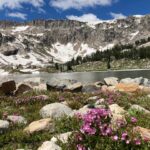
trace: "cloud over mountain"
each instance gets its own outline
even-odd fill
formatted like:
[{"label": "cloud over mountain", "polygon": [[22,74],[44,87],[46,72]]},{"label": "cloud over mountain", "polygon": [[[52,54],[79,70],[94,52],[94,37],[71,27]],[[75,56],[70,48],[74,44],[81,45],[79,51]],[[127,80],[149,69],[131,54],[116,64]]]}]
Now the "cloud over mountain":
[{"label": "cloud over mountain", "polygon": [[113,2],[117,0],[51,0],[50,3],[51,6],[64,10],[71,9],[69,8],[81,9],[87,7],[92,7],[100,5],[102,6],[111,5],[112,3]]},{"label": "cloud over mountain", "polygon": [[15,12],[13,13],[8,13],[7,16],[15,18],[19,18],[23,20],[26,20],[27,19],[27,15],[23,13]]}]

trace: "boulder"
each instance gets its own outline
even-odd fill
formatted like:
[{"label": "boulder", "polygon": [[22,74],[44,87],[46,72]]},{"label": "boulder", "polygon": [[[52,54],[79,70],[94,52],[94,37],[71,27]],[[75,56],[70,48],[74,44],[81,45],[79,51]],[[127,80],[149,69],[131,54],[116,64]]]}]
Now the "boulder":
[{"label": "boulder", "polygon": [[139,90],[140,89],[138,84],[133,84],[131,83],[129,84],[120,83],[116,85],[116,89],[123,92],[129,93],[133,93]]},{"label": "boulder", "polygon": [[95,82],[94,85],[98,88],[99,88],[104,85],[105,85],[105,83],[101,81],[97,81],[99,82]]},{"label": "boulder", "polygon": [[71,136],[72,132],[68,132],[66,133],[60,134],[55,136],[51,138],[51,141],[56,142],[59,140],[60,141],[63,143],[67,143],[70,136]]},{"label": "boulder", "polygon": [[1,92],[7,95],[12,95],[16,89],[16,84],[14,80],[9,80],[11,81],[7,81],[0,84],[0,92]]},{"label": "boulder", "polygon": [[65,105],[60,103],[51,103],[53,104],[49,104],[43,107],[40,111],[40,115],[44,118],[50,117],[51,118],[58,118],[63,116],[66,115],[68,116],[72,111],[72,109]]},{"label": "boulder", "polygon": [[23,93],[25,93],[33,90],[31,86],[27,84],[25,84],[21,83],[23,84],[19,84],[16,91],[15,90],[15,95],[25,94]]},{"label": "boulder", "polygon": [[81,92],[82,88],[82,83],[78,82],[73,84],[67,86],[67,87],[64,88],[65,91],[77,92]]},{"label": "boulder", "polygon": [[33,88],[34,90],[45,91],[47,90],[47,87],[45,83],[41,83],[37,86],[33,86]]},{"label": "boulder", "polygon": [[135,104],[131,106],[130,109],[131,110],[135,110],[140,111],[147,114],[150,114],[150,111],[145,109],[145,108],[142,107],[138,105]]},{"label": "boulder", "polygon": [[62,91],[69,86],[73,85],[74,84],[78,82],[74,80],[64,79],[59,80],[61,79],[54,79],[56,78],[52,79],[48,82],[46,83],[47,87],[47,90],[54,91]]},{"label": "boulder", "polygon": [[9,122],[5,120],[0,120],[0,130],[7,129],[9,128]]},{"label": "boulder", "polygon": [[135,79],[129,78],[127,78],[120,80],[120,83],[129,84],[139,84],[137,85],[143,84],[144,80],[144,78],[142,77],[138,77],[140,78],[133,78]]},{"label": "boulder", "polygon": [[137,77],[139,78],[134,78],[134,83],[135,83],[139,85],[143,84],[144,80],[144,78],[142,77]]},{"label": "boulder", "polygon": [[32,134],[32,133],[45,130],[50,130],[50,129],[52,126],[52,119],[48,118],[44,119],[43,119],[36,121],[35,121],[29,124],[28,127],[25,128],[24,131],[25,132]]},{"label": "boulder", "polygon": [[107,77],[109,78],[104,78],[105,83],[109,86],[114,86],[118,84],[118,81],[119,79],[115,77]]},{"label": "boulder", "polygon": [[133,130],[133,131],[136,135],[137,133],[141,135],[142,139],[146,141],[150,141],[150,129],[148,129],[137,126],[138,127],[134,127]]},{"label": "boulder", "polygon": [[54,142],[50,141],[47,141],[43,143],[41,147],[38,148],[38,150],[61,150],[63,149]]},{"label": "boulder", "polygon": [[147,87],[150,87],[150,80],[146,78],[144,78],[143,85]]},{"label": "boulder", "polygon": [[150,94],[150,87],[144,87],[144,85],[141,89],[141,91],[147,94]]},{"label": "boulder", "polygon": [[109,108],[113,115],[114,114],[120,114],[120,115],[128,113],[124,110],[124,109],[117,104],[111,104],[113,105],[109,105]]},{"label": "boulder", "polygon": [[11,116],[7,116],[7,120],[13,122],[15,124],[27,124],[27,121],[24,117],[15,115],[9,115]]},{"label": "boulder", "polygon": [[101,89],[92,84],[87,84],[89,85],[84,85],[82,89],[82,92],[85,93],[94,93],[100,90]]}]

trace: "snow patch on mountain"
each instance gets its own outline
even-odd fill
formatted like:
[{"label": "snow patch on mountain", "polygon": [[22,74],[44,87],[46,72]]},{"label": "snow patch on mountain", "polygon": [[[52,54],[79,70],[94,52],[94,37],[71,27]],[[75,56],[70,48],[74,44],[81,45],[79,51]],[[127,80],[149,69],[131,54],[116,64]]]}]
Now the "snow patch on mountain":
[{"label": "snow patch on mountain", "polygon": [[114,47],[116,45],[113,43],[111,43],[103,47],[101,45],[99,48],[100,51],[103,51],[108,50]]},{"label": "snow patch on mountain", "polygon": [[11,31],[16,32],[21,32],[26,30],[30,27],[28,26],[18,26],[17,28],[16,26],[14,30]]},{"label": "snow patch on mountain", "polygon": [[63,63],[68,61],[72,59],[72,56],[74,56],[76,52],[74,50],[74,45],[71,43],[66,44],[68,45],[64,45],[58,42],[54,44],[53,43],[50,54],[57,60],[58,60]]},{"label": "snow patch on mountain", "polygon": [[132,40],[138,35],[139,31],[137,31],[135,32],[130,34],[131,36],[130,40]]},{"label": "snow patch on mountain", "polygon": [[9,73],[2,69],[0,69],[0,76],[5,76],[9,74]]}]

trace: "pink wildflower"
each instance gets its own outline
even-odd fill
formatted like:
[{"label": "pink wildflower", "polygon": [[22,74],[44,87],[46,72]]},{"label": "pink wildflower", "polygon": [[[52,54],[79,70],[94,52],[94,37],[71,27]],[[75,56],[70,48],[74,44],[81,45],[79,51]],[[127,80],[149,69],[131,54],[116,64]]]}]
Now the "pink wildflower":
[{"label": "pink wildflower", "polygon": [[136,145],[141,145],[141,140],[140,139],[136,139],[134,140],[135,144]]},{"label": "pink wildflower", "polygon": [[126,140],[126,139],[128,135],[125,131],[124,133],[122,133],[121,141],[122,140]]},{"label": "pink wildflower", "polygon": [[77,146],[77,150],[86,150],[86,149],[83,145],[79,144]]},{"label": "pink wildflower", "polygon": [[115,141],[116,141],[120,138],[116,135],[111,138]]},{"label": "pink wildflower", "polygon": [[132,123],[136,123],[137,121],[138,120],[134,117],[131,117],[131,121]]}]

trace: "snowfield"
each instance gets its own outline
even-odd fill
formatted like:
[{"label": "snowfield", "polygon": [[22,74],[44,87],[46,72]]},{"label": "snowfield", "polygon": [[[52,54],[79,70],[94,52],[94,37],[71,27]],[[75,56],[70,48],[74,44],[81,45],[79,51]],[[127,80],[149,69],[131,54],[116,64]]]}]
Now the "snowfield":
[{"label": "snowfield", "polygon": [[17,27],[13,30],[11,31],[16,32],[22,32],[28,29],[30,27],[28,26],[19,26]]}]

